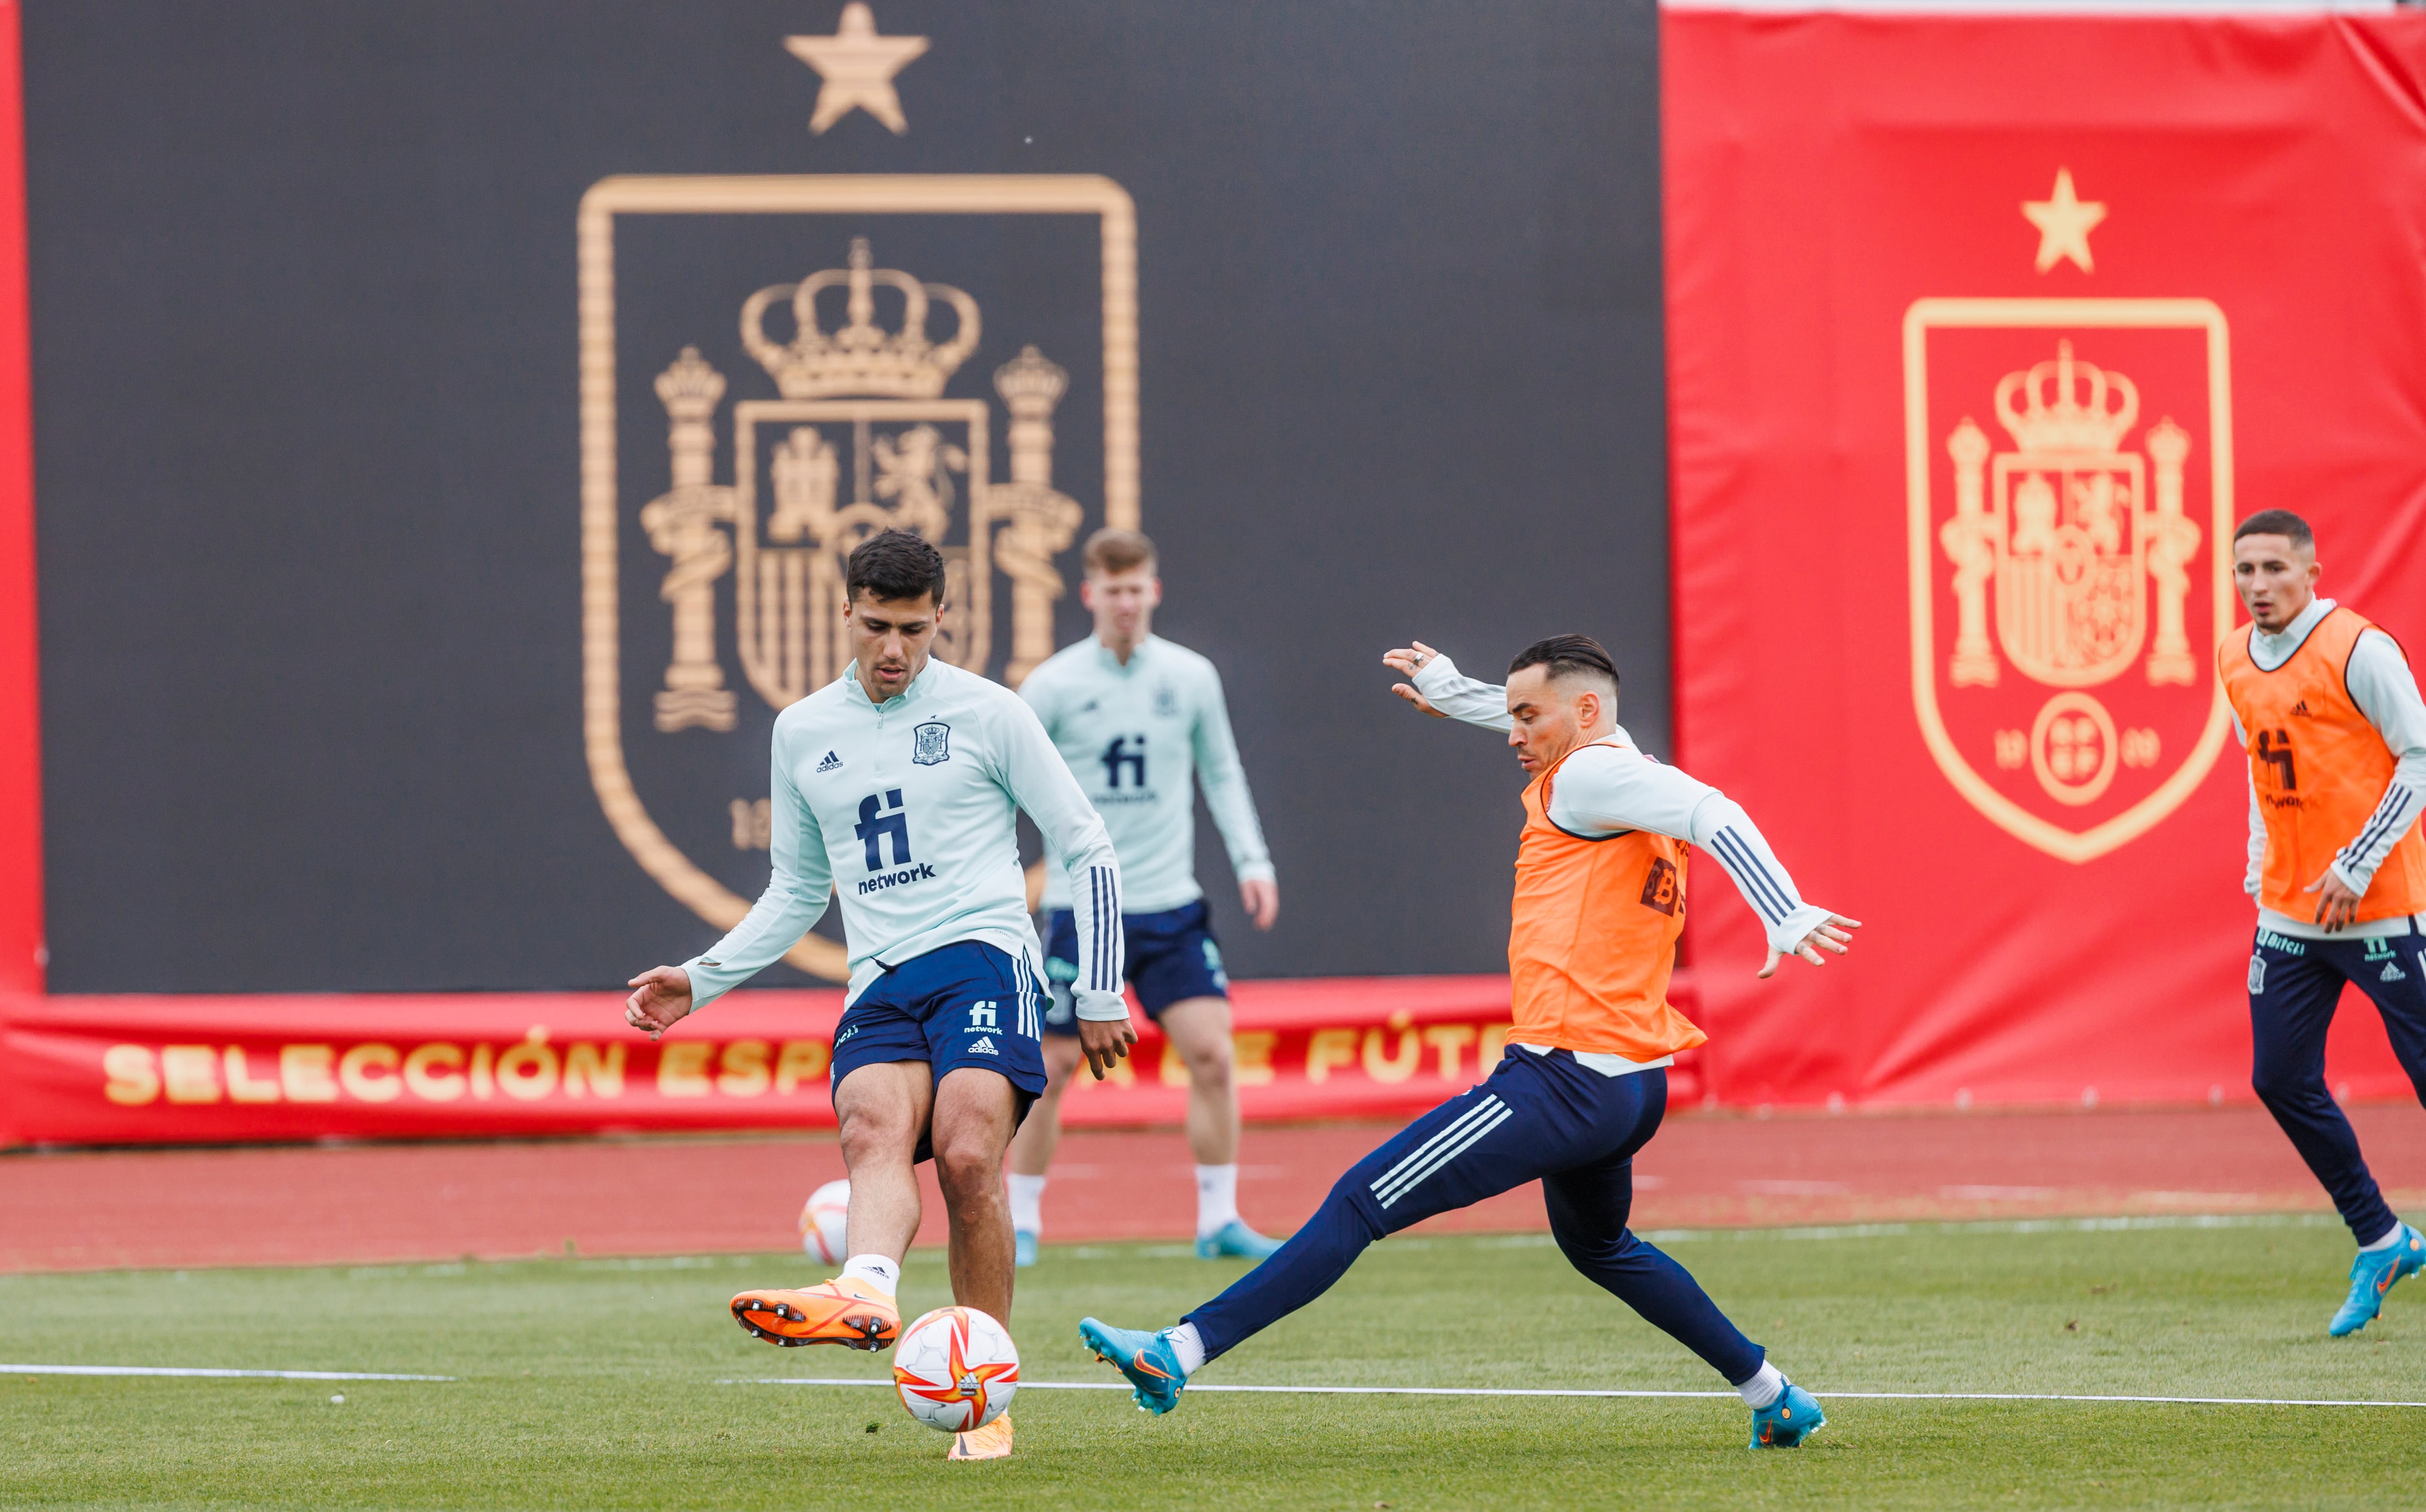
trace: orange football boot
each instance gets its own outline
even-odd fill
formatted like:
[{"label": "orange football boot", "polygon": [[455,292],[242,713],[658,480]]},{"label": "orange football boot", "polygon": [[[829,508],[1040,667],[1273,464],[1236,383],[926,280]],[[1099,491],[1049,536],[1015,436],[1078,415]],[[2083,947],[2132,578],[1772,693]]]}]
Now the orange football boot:
[{"label": "orange football boot", "polygon": [[900,1322],[895,1302],[865,1283],[846,1276],[806,1289],[772,1289],[743,1292],[729,1304],[736,1323],[756,1338],[785,1347],[816,1343],[837,1343],[859,1350],[880,1351],[892,1345],[899,1335]]},{"label": "orange football boot", "polygon": [[1011,1455],[1013,1448],[1013,1432],[1010,1414],[1006,1410],[992,1423],[976,1430],[955,1434],[953,1442],[947,1453],[947,1460],[956,1461],[993,1459]]}]

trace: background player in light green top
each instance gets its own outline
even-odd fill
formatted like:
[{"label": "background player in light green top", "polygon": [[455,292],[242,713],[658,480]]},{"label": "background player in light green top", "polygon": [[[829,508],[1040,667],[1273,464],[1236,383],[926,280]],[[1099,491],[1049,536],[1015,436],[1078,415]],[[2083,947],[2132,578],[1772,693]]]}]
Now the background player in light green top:
[{"label": "background player in light green top", "polygon": [[[1199,782],[1226,845],[1245,909],[1259,928],[1270,929],[1279,911],[1276,883],[1229,724],[1219,674],[1204,657],[1152,635],[1152,615],[1161,597],[1154,545],[1137,531],[1106,529],[1087,543],[1081,598],[1095,617],[1094,634],[1042,663],[1019,688],[1106,824],[1120,863],[1127,979],[1187,1067],[1190,1086],[1188,1130],[1198,1171],[1198,1254],[1261,1257],[1278,1245],[1241,1222],[1236,1205],[1238,1120],[1227,981],[1195,873],[1194,790]],[[1047,972],[1055,992],[1043,1043],[1049,1083],[1011,1148],[1011,1197],[1020,1264],[1033,1263],[1041,1227],[1041,1199],[1059,1132],[1059,1104],[1080,1055],[1070,989],[1085,958],[1065,877],[1049,870],[1043,902],[1048,915]]]}]

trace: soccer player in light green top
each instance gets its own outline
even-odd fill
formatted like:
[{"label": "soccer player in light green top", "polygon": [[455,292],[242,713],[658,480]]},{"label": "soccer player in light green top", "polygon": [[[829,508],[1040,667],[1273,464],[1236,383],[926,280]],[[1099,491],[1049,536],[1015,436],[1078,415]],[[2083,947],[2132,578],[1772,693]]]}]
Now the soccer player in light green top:
[{"label": "soccer player in light green top", "polygon": [[[1031,816],[1052,858],[1076,882],[1076,933],[1092,946],[1074,984],[1079,1044],[1099,1077],[1134,1042],[1122,988],[1120,867],[1106,829],[1027,707],[1003,686],[930,657],[945,605],[946,561],[918,535],[890,529],[865,541],[848,559],[844,629],[855,658],[843,675],[782,711],[772,733],[770,882],[751,912],[706,953],[634,977],[625,1019],[654,1036],[779,959],[840,898],[852,971],[832,1058],[833,1099],[849,1185],[847,1262],[840,1276],[815,1286],[746,1290],[730,1303],[736,1323],[768,1342],[885,1349],[899,1334],[899,1268],[922,1215],[915,1164],[932,1154],[949,1221],[949,1274],[956,1301],[1008,1323],[1013,1292],[1012,1244],[1000,1174],[1010,1138],[1045,1082],[1040,1038],[1044,1001],[1016,838],[1015,811]],[[954,1439],[952,1459],[1001,1457],[1012,1448],[1009,1414]]]},{"label": "soccer player in light green top", "polygon": [[[1105,529],[1089,539],[1081,597],[1094,617],[1094,633],[1038,666],[1019,688],[1108,826],[1120,861],[1126,977],[1188,1068],[1190,1089],[1188,1129],[1198,1178],[1197,1251],[1201,1257],[1265,1257],[1279,1245],[1244,1224],[1236,1206],[1238,1120],[1226,976],[1194,870],[1194,790],[1198,781],[1226,845],[1244,907],[1258,928],[1269,930],[1279,913],[1277,886],[1229,724],[1219,675],[1205,658],[1151,633],[1161,592],[1153,543],[1135,530]],[[1059,1103],[1081,1054],[1072,992],[1089,962],[1066,877],[1049,871],[1043,902],[1050,917],[1045,964],[1054,997],[1043,1026],[1047,1089],[1011,1146],[1011,1201],[1020,1265],[1033,1263],[1041,1227],[1041,1200],[1059,1132]]]}]

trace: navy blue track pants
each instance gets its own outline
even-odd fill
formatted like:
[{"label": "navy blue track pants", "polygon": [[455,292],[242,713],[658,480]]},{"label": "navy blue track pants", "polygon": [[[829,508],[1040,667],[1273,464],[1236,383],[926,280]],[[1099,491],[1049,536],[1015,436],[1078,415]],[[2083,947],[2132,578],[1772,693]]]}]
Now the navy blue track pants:
[{"label": "navy blue track pants", "polygon": [[1565,1049],[1540,1054],[1511,1046],[1489,1080],[1429,1113],[1359,1162],[1336,1183],[1318,1212],[1276,1253],[1214,1300],[1189,1313],[1210,1359],[1323,1294],[1372,1242],[1428,1218],[1541,1179],[1554,1238],[1572,1264],[1703,1358],[1733,1385],[1757,1374],[1765,1353],[1732,1325],[1683,1267],[1630,1232],[1631,1159],[1658,1130],[1664,1114],[1667,1081],[1664,1069],[1609,1078],[1581,1065]]},{"label": "navy blue track pants", "polygon": [[2390,1232],[2396,1221],[2363,1160],[2354,1132],[2327,1086],[2323,1063],[2327,1032],[2345,984],[2358,986],[2377,1005],[2396,1056],[2422,1099],[2426,1101],[2426,941],[2412,923],[2409,935],[2368,939],[2312,940],[2258,930],[2247,980],[2253,1029],[2253,1087],[2334,1201],[2359,1244],[2370,1244]]}]

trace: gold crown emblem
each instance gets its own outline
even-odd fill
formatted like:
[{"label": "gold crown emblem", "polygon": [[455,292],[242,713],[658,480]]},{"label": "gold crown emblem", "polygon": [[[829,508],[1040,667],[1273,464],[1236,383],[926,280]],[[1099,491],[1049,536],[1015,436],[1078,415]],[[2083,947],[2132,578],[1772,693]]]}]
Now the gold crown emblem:
[{"label": "gold crown emblem", "polygon": [[674,363],[655,380],[655,388],[674,422],[703,423],[708,420],[723,395],[727,383],[721,375],[702,357],[696,347],[686,346]]},{"label": "gold crown emblem", "polygon": [[[741,309],[740,329],[745,349],[767,368],[785,398],[805,398],[845,395],[930,398],[940,396],[949,377],[977,347],[980,329],[978,304],[966,292],[944,285],[925,284],[900,270],[874,268],[867,239],[853,238],[848,269],[823,269],[794,285],[774,285],[752,295]],[[829,333],[819,323],[816,304],[820,291],[839,286],[847,291],[846,324]],[[762,323],[768,305],[788,299],[796,329],[790,342],[779,344],[766,334]],[[891,333],[876,324],[876,290],[879,285],[900,292],[904,302],[900,328]],[[935,301],[949,302],[958,318],[950,339],[937,344],[926,332],[930,306]]]},{"label": "gold crown emblem", "polygon": [[[2075,358],[2070,340],[2062,340],[2056,358],[2005,376],[1996,388],[1995,406],[2000,422],[2023,450],[2037,452],[2112,453],[2136,421],[2139,400],[2135,385],[2126,377]],[[2015,409],[2017,394],[2026,407]]]}]

